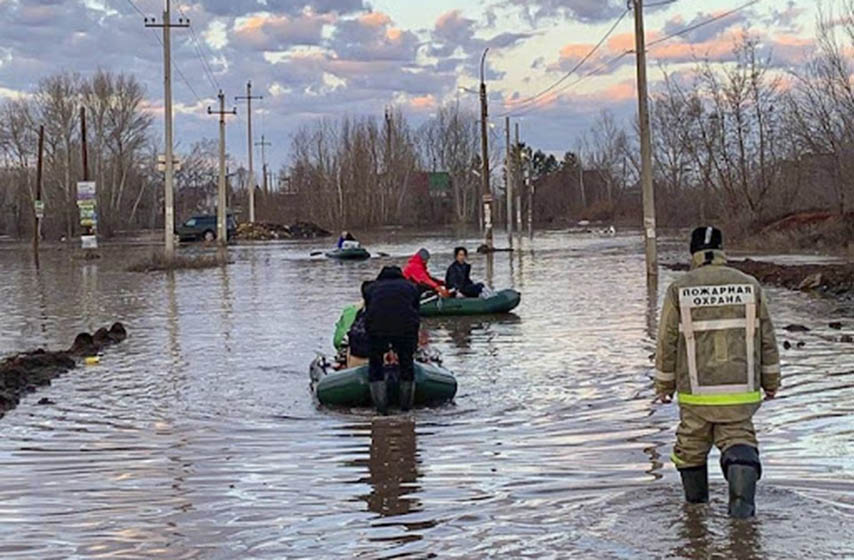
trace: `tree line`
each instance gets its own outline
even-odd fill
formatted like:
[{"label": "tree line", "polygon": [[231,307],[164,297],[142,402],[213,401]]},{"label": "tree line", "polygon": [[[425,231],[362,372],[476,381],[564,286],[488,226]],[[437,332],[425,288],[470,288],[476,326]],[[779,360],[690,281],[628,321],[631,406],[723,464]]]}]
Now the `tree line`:
[{"label": "tree line", "polygon": [[[746,33],[734,46],[732,62],[699,61],[691,72],[668,74],[651,97],[655,191],[658,220],[663,226],[683,226],[713,219],[749,233],[786,214],[806,210],[821,210],[844,215],[854,212],[854,97],[849,78],[854,74],[854,0],[841,16],[819,15],[815,52],[798,71],[781,72],[759,42]],[[367,227],[395,224],[477,223],[480,210],[480,115],[462,108],[458,101],[439,106],[433,115],[416,127],[399,108],[389,108],[384,115],[319,120],[302,126],[291,138],[289,162],[279,171],[280,182],[258,202],[258,219],[273,221],[311,220],[329,227]],[[31,95],[0,104],[0,233],[21,236],[31,235],[38,127],[45,126],[44,175],[45,237],[77,235],[76,182],[83,177],[79,109],[87,112],[89,175],[98,185],[99,231],[107,236],[123,230],[161,227],[163,210],[162,175],[155,169],[160,143],[155,136],[143,86],[131,75],[99,71],[87,78],[67,72],[44,79]],[[605,111],[569,152],[550,154],[526,144],[511,145],[507,162],[499,132],[491,130],[489,155],[497,223],[504,223],[504,186],[512,180],[524,217],[531,206],[534,222],[541,226],[583,219],[640,223],[639,144],[636,120],[621,123]],[[176,174],[177,217],[213,210],[217,179],[216,141],[203,140],[179,149],[181,168]],[[229,158],[229,204],[245,219],[247,172]]]}]

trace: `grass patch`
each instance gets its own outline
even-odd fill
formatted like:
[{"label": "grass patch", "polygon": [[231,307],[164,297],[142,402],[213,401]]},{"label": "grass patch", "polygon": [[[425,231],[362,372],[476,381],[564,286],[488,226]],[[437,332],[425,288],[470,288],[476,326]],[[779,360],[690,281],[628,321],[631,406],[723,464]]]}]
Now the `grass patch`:
[{"label": "grass patch", "polygon": [[177,255],[170,261],[161,253],[156,253],[151,255],[148,259],[138,262],[130,266],[127,270],[130,272],[149,272],[181,270],[204,269],[215,268],[228,263],[227,259],[214,255],[179,256]]}]

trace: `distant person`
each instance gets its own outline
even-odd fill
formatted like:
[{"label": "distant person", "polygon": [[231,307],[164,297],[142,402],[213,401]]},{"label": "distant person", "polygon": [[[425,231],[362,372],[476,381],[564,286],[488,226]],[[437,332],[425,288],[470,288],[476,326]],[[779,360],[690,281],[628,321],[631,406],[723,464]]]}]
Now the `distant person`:
[{"label": "distant person", "polygon": [[358,246],[359,244],[355,237],[348,231],[343,231],[339,237],[337,244],[337,248],[340,249],[348,248],[354,246]]},{"label": "distant person", "polygon": [[370,391],[374,406],[380,414],[386,414],[388,409],[388,399],[387,388],[384,378],[384,357],[389,348],[397,354],[400,373],[400,402],[401,410],[406,411],[412,407],[414,400],[414,355],[417,349],[420,323],[419,307],[420,303],[420,294],[416,286],[406,280],[400,268],[395,266],[387,266],[382,269],[376,281],[364,288],[364,297],[366,305],[365,322],[369,343],[369,369]]},{"label": "distant person", "polygon": [[425,248],[421,248],[416,254],[411,257],[403,271],[404,277],[417,285],[421,293],[432,291],[437,293],[441,297],[449,297],[450,294],[442,281],[431,276],[427,267],[430,257],[429,251]]},{"label": "distant person", "polygon": [[454,251],[455,260],[447,270],[445,278],[445,284],[448,290],[454,290],[461,296],[474,298],[479,297],[484,294],[485,288],[484,283],[475,283],[470,279],[471,269],[471,265],[467,262],[468,252],[465,247],[457,247]]},{"label": "distant person", "polygon": [[780,365],[777,344],[764,293],[756,279],[726,265],[722,232],[714,227],[703,227],[693,231],[690,244],[692,269],[669,287],[661,313],[656,363],[655,390],[662,403],[670,403],[674,393],[678,394],[680,417],[672,459],[680,473],[686,500],[692,503],[703,503],[709,500],[707,457],[713,444],[721,450],[721,467],[729,485],[729,515],[738,519],[755,515],[755,488],[762,471],[752,417],[760,407],[763,389],[767,399],[774,399],[780,386]]}]

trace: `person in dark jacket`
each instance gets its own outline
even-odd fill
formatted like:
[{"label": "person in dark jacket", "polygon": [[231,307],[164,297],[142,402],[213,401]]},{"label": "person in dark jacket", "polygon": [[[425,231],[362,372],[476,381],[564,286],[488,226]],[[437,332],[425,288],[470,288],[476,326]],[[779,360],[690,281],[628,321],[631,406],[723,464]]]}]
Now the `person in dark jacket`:
[{"label": "person in dark jacket", "polygon": [[466,262],[468,255],[468,250],[464,247],[458,247],[454,249],[455,260],[449,267],[446,273],[445,282],[447,288],[453,290],[466,297],[480,297],[484,290],[484,284],[480,283],[475,283],[470,279],[471,269],[471,265]]},{"label": "person in dark jacket", "polygon": [[383,362],[385,353],[391,348],[397,354],[400,371],[400,408],[405,411],[411,409],[414,398],[414,354],[417,348],[420,319],[419,307],[420,303],[420,294],[418,288],[411,282],[405,279],[400,268],[395,266],[383,267],[376,281],[364,288],[363,294],[366,305],[365,314],[365,324],[370,344],[369,367],[370,391],[375,408],[382,414],[387,413],[388,403],[387,387],[384,379]]}]

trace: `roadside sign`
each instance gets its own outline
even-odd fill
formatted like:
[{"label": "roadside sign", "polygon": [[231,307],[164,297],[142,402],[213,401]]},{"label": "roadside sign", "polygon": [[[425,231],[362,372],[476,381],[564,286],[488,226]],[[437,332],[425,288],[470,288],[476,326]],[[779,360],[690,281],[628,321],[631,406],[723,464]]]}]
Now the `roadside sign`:
[{"label": "roadside sign", "polygon": [[37,219],[44,219],[44,202],[40,200],[36,200],[34,203],[34,209],[35,215]]},{"label": "roadside sign", "polygon": [[94,235],[82,235],[81,238],[82,249],[98,249],[97,237]]},{"label": "roadside sign", "polygon": [[78,203],[81,201],[94,201],[96,198],[96,185],[94,181],[82,181],[77,183],[77,197]]}]

